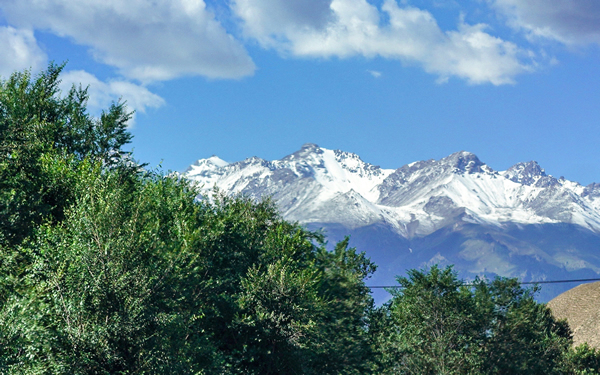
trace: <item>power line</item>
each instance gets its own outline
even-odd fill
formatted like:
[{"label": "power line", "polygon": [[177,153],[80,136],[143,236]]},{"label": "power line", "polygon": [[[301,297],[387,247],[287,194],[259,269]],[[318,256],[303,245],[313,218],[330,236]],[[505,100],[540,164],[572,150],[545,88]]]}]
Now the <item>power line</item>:
[{"label": "power line", "polygon": [[[533,281],[518,281],[518,283],[522,285],[543,284],[565,283],[576,282],[583,282],[600,281],[600,278],[590,278],[588,279],[577,279],[555,280]],[[395,289],[403,287],[398,285],[394,285],[392,286],[367,286],[368,288],[372,289],[393,288]],[[465,283],[460,286],[474,286],[477,284],[469,283]]]}]

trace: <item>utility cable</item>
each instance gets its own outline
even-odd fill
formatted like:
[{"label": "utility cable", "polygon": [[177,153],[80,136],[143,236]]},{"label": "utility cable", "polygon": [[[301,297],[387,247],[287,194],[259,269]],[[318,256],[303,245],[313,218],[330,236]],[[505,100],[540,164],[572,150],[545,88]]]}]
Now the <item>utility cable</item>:
[{"label": "utility cable", "polygon": [[[518,281],[518,283],[522,285],[545,284],[565,283],[576,282],[583,282],[600,281],[600,278],[589,278],[587,279],[577,279],[555,280],[529,281]],[[396,285],[391,286],[366,286],[371,289],[394,288],[402,288],[402,286]],[[465,283],[460,286],[474,286],[477,284],[469,283]]]}]

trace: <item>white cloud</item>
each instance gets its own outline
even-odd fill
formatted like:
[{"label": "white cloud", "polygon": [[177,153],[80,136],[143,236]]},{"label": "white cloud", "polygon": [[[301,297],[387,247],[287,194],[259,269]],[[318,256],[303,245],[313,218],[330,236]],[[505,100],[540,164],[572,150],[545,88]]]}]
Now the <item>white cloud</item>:
[{"label": "white cloud", "polygon": [[553,39],[563,43],[572,45],[593,43],[600,44],[600,1],[596,0],[488,0],[494,8],[508,17],[510,26],[524,30],[532,36]]},{"label": "white cloud", "polygon": [[[144,114],[147,108],[157,108],[165,104],[164,99],[157,95],[151,92],[146,88],[128,81],[118,80],[111,80],[107,82],[103,82],[93,75],[85,71],[80,70],[64,72],[61,76],[60,90],[64,93],[68,92],[73,85],[87,87],[89,96],[88,104],[88,108],[92,114],[98,115],[101,110],[106,110],[112,102],[116,102],[121,99],[127,102],[128,109]],[[134,118],[130,123],[133,124]]]},{"label": "white cloud", "polygon": [[368,70],[366,71],[371,74],[374,78],[380,78],[382,75],[382,73],[378,71]]},{"label": "white cloud", "polygon": [[232,9],[244,21],[244,29],[248,36],[258,39],[262,45],[276,47],[284,41],[279,36],[295,33],[299,30],[322,29],[331,21],[334,15],[330,8],[332,0],[233,0]]},{"label": "white cloud", "polygon": [[33,33],[30,29],[18,29],[8,26],[0,26],[0,76],[6,78],[16,71],[21,71],[27,69],[38,70],[43,67],[47,59],[46,55],[37,44],[36,40]]},{"label": "white cloud", "polygon": [[199,75],[211,78],[237,78],[253,74],[255,67],[242,44],[229,35],[206,6],[203,0],[127,0],[3,0],[0,8],[10,24],[28,28],[48,30],[57,35],[70,38],[78,44],[89,46],[94,56],[100,61],[119,68],[124,76],[146,82],[154,80],[165,80],[188,75]]},{"label": "white cloud", "polygon": [[359,55],[370,57],[380,56],[391,59],[397,59],[410,64],[419,64],[428,72],[439,76],[441,82],[455,75],[475,84],[490,83],[496,85],[512,83],[515,75],[532,70],[532,66],[523,62],[523,58],[529,58],[527,51],[523,51],[514,44],[488,34],[484,24],[470,25],[460,22],[457,30],[445,32],[441,30],[431,13],[411,6],[400,7],[395,0],[385,0],[380,9],[365,0],[311,0],[314,6],[312,12],[300,17],[294,16],[293,7],[298,0],[235,0],[231,8],[242,20],[245,35],[259,41],[266,48],[276,48],[280,53],[303,57],[338,57],[342,58]]}]

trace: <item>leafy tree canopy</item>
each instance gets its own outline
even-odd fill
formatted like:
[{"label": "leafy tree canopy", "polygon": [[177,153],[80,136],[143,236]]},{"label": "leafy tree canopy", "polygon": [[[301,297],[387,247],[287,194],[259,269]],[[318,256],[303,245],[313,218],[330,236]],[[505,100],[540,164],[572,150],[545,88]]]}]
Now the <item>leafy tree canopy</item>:
[{"label": "leafy tree canopy", "polygon": [[132,139],[125,126],[130,116],[123,103],[114,104],[96,120],[86,112],[87,90],[74,87],[63,97],[58,89],[61,66],[53,65],[33,79],[29,72],[16,73],[0,84],[0,356],[0,374],[140,374],[144,373],[245,374],[288,374],[365,373],[372,367],[373,353],[367,325],[373,302],[363,281],[374,271],[374,264],[343,242],[331,253],[325,250],[323,238],[281,218],[271,201],[255,202],[245,197],[228,197],[215,193],[214,200],[196,200],[198,190],[187,181],[120,162],[126,154],[120,148]]},{"label": "leafy tree canopy", "polygon": [[116,164],[124,155],[121,147],[130,142],[132,136],[125,127],[132,114],[127,111],[124,102],[115,103],[98,118],[91,117],[86,108],[88,97],[87,88],[74,87],[62,97],[59,88],[59,76],[64,66],[51,63],[47,70],[33,77],[29,71],[13,73],[8,79],[0,81],[0,245],[14,245],[19,243],[31,233],[32,228],[46,220],[60,220],[66,203],[72,199],[68,181],[47,174],[53,171],[47,168],[48,159],[54,154],[69,158],[74,162],[87,159],[99,160],[106,164]]},{"label": "leafy tree canopy", "polygon": [[390,291],[393,295],[392,300],[378,310],[372,328],[380,349],[381,373],[390,374],[591,374],[598,370],[599,353],[589,348],[572,349],[571,333],[566,321],[557,321],[546,306],[535,301],[534,296],[536,289],[524,289],[516,279],[498,278],[492,281],[478,279],[467,286],[450,267],[443,269],[434,266],[429,269],[408,271],[408,277],[397,278],[401,288]]},{"label": "leafy tree canopy", "polygon": [[10,350],[4,354],[5,365],[13,373],[41,372],[82,374],[167,373],[283,374],[365,373],[369,368],[372,355],[365,317],[373,304],[363,280],[374,267],[363,255],[341,243],[334,253],[327,252],[313,234],[280,218],[274,206],[270,202],[255,203],[248,199],[219,196],[212,202],[194,200],[197,192],[188,182],[155,174],[128,175],[112,170],[102,170],[99,163],[79,163],[75,188],[76,201],[66,212],[62,225],[45,224],[39,227],[33,241],[26,243],[30,269],[18,279],[12,297],[7,299],[0,315],[0,326],[5,327],[4,340]]}]

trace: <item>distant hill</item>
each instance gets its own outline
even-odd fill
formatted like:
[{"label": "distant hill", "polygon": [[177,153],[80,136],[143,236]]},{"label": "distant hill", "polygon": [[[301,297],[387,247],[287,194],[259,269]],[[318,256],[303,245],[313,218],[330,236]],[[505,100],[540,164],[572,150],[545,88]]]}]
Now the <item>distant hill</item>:
[{"label": "distant hill", "polygon": [[594,283],[582,284],[561,294],[550,301],[548,305],[554,316],[560,319],[566,319],[573,332],[574,345],[578,345],[586,342],[592,347],[600,348],[600,281]]},{"label": "distant hill", "polygon": [[[600,184],[582,185],[578,183],[549,175],[534,161],[518,163],[504,171],[495,171],[472,153],[461,151],[441,159],[414,162],[395,169],[386,169],[364,162],[358,155],[343,151],[326,149],[313,144],[306,144],[299,150],[279,160],[269,161],[255,157],[232,163],[226,162],[215,156],[199,160],[188,168],[184,176],[197,182],[208,195],[214,185],[229,194],[242,193],[258,199],[265,196],[272,196],[285,219],[299,222],[314,230],[324,230],[332,244],[350,234],[352,245],[366,252],[380,267],[369,284],[390,285],[409,268],[419,268],[437,263],[441,265],[454,264],[461,278],[505,276],[530,281],[599,277],[600,273]],[[569,286],[554,284],[544,285],[539,300],[547,301],[566,290]]]}]

